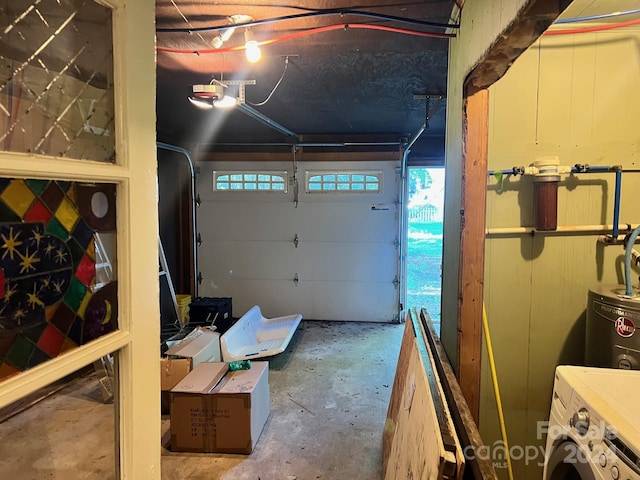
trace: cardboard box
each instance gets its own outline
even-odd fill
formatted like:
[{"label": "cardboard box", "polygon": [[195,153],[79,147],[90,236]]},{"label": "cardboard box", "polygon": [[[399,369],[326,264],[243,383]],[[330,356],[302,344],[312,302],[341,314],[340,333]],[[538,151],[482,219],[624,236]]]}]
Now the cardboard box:
[{"label": "cardboard box", "polygon": [[191,369],[195,368],[200,362],[218,362],[221,360],[220,347],[220,333],[204,328],[198,327],[191,332],[179,343],[166,351],[167,357],[178,357],[191,359]]},{"label": "cardboard box", "polygon": [[227,369],[227,363],[202,363],[195,368],[171,390],[171,446],[173,451],[200,452],[236,453],[248,454],[253,451],[270,414],[270,396],[268,380],[268,362],[257,362],[252,362],[251,369],[229,372],[220,380],[219,373]]},{"label": "cardboard box", "polygon": [[165,391],[169,391],[187,375],[191,370],[191,359],[183,358],[178,358],[174,359],[168,358],[161,358],[161,390]]},{"label": "cardboard box", "polygon": [[220,345],[220,333],[203,328],[196,328],[177,344],[166,351],[167,357],[161,358],[161,414],[169,414],[170,400],[169,391],[179,382],[197,365],[205,361],[220,362],[221,358]]},{"label": "cardboard box", "polygon": [[161,363],[161,414],[168,414],[170,409],[170,396],[169,391],[187,375],[191,370],[191,358],[176,358],[174,359],[165,357],[160,359]]}]

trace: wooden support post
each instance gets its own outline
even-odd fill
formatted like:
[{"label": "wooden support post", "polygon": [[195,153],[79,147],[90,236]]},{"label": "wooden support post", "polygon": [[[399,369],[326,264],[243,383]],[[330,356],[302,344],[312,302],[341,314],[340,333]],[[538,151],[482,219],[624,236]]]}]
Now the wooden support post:
[{"label": "wooden support post", "polygon": [[479,419],[480,372],[481,362],[483,287],[485,235],[488,140],[488,123],[489,93],[487,89],[482,89],[466,97],[465,102],[463,139],[461,225],[458,325],[457,353],[458,379],[461,389],[476,423]]}]

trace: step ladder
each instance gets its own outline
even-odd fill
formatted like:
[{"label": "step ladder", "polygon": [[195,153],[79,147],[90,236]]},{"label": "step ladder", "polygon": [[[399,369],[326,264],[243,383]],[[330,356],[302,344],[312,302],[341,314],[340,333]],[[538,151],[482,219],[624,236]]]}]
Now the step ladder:
[{"label": "step ladder", "polygon": [[164,277],[166,279],[173,307],[174,307],[175,316],[176,320],[174,324],[177,328],[181,326],[181,317],[173,284],[167,262],[166,258],[160,237],[158,235],[159,257],[159,263],[160,267],[159,272],[160,283]]},{"label": "step ladder", "polygon": [[95,259],[95,275],[96,279],[94,284],[90,287],[93,294],[99,290],[104,286],[113,281],[113,268],[108,254],[103,242],[100,234],[97,232],[92,236],[94,237]]},{"label": "step ladder", "polygon": [[93,364],[95,371],[98,376],[98,382],[104,403],[108,403],[114,400],[114,380],[115,376],[114,371],[114,358],[112,354],[107,355],[99,358]]},{"label": "step ladder", "polygon": [[[96,293],[100,289],[113,281],[113,267],[99,232],[95,232],[93,236],[94,237],[95,259],[95,275],[96,279],[94,284],[90,288],[92,293]],[[93,362],[94,369],[98,377],[98,382],[104,403],[108,403],[114,400],[114,355],[108,354]]]},{"label": "step ladder", "polygon": [[[112,402],[114,398],[114,359],[113,355],[109,354],[100,358],[94,362],[94,369],[98,377],[98,381],[104,403]],[[159,265],[159,281],[166,279],[175,313],[176,320],[174,324],[177,328],[182,328],[179,309],[174,288],[160,237],[158,237]],[[95,255],[101,259],[100,267],[104,269],[107,275],[108,281],[95,286],[93,290],[95,292],[111,280],[112,272],[112,268],[101,241],[99,235],[95,235],[96,241],[96,251],[101,253],[101,255]]]}]

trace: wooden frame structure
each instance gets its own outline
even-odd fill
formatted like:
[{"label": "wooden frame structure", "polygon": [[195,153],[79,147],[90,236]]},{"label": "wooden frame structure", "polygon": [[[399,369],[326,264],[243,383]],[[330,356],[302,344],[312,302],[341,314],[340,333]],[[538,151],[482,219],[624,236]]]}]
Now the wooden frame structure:
[{"label": "wooden frame structure", "polygon": [[397,480],[409,478],[422,478],[452,480],[471,478],[486,480],[497,480],[497,475],[490,460],[479,454],[485,448],[472,415],[461,391],[457,380],[426,309],[419,312],[409,310],[383,436],[383,473],[385,480]]}]

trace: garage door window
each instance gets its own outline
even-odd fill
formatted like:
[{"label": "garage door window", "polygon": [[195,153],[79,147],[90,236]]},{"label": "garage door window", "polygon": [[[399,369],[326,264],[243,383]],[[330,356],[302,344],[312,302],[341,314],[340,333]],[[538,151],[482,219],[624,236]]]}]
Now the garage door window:
[{"label": "garage door window", "polygon": [[382,171],[350,171],[322,172],[306,171],[306,189],[307,193],[330,193],[334,192],[345,193],[380,193],[382,182]]},{"label": "garage door window", "polygon": [[245,172],[213,171],[213,191],[229,191],[244,192],[249,191],[276,192],[287,193],[287,171],[277,172],[243,171]]}]

